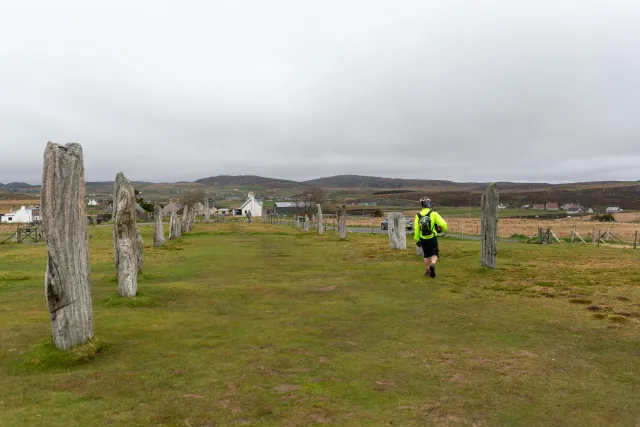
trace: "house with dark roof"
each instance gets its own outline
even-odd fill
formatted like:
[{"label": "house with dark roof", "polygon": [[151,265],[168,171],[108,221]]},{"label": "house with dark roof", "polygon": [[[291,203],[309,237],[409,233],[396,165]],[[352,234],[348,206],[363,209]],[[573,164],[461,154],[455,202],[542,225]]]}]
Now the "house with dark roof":
[{"label": "house with dark roof", "polygon": [[533,210],[545,210],[545,205],[543,204],[535,204],[534,202],[533,206]]},{"label": "house with dark roof", "polygon": [[294,216],[299,214],[302,210],[297,203],[293,202],[275,202],[274,208],[274,214],[281,216]]},{"label": "house with dark roof", "polygon": [[557,202],[550,202],[546,203],[545,209],[548,211],[557,211],[559,210],[559,206]]}]

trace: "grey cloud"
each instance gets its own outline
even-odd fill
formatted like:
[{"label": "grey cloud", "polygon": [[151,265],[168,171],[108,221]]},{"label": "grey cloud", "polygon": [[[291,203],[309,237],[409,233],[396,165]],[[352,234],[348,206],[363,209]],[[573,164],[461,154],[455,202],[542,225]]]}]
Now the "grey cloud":
[{"label": "grey cloud", "polygon": [[640,155],[640,86],[635,82],[640,72],[640,3],[633,1],[439,1],[211,2],[181,2],[168,6],[150,2],[115,1],[99,5],[67,0],[58,2],[28,1],[2,6],[0,21],[0,182],[20,180],[38,182],[45,141],[77,141],[84,145],[87,180],[109,180],[121,169],[134,179],[156,181],[191,180],[216,174],[253,174],[298,179],[345,173],[465,181],[564,181],[640,179],[636,170]]}]

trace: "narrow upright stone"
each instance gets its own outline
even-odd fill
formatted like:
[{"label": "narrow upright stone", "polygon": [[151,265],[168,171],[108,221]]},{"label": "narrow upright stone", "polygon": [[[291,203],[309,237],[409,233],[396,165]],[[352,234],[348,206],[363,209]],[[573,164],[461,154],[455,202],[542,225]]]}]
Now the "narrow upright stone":
[{"label": "narrow upright stone", "polygon": [[45,238],[48,256],[44,282],[46,299],[50,318],[53,340],[58,349],[67,350],[77,345],[85,343],[93,336],[93,322],[89,262],[88,228],[86,218],[85,184],[82,147],[78,144],[68,144],[63,146],[49,142],[45,148],[41,196],[42,229]]},{"label": "narrow upright stone", "polygon": [[127,297],[134,297],[137,293],[137,277],[140,255],[138,252],[138,232],[136,226],[136,203],[134,190],[129,181],[124,174],[120,172],[115,179],[113,195],[114,199],[113,204],[113,216],[114,226],[113,230],[115,261],[118,278],[118,292],[120,296]]},{"label": "narrow upright stone", "polygon": [[320,204],[317,204],[318,214],[317,212],[317,217],[318,225],[317,230],[319,235],[322,235],[324,232],[323,216],[322,209]]},{"label": "narrow upright stone", "polygon": [[187,228],[189,232],[191,232],[194,226],[196,217],[197,210],[197,206],[189,210],[188,221]]},{"label": "narrow upright stone", "polygon": [[338,212],[338,230],[340,238],[341,239],[345,239],[347,235],[347,220],[346,207],[347,206],[343,205],[342,206]]},{"label": "narrow upright stone", "polygon": [[305,232],[309,232],[310,228],[309,223],[309,217],[306,215],[305,214],[304,220],[303,227],[304,225],[304,230]]},{"label": "narrow upright stone", "polygon": [[404,216],[401,212],[390,212],[388,215],[388,233],[390,241],[390,245],[392,249],[397,249],[406,250],[406,228]]},{"label": "narrow upright stone", "polygon": [[185,233],[189,231],[188,226],[189,228],[189,208],[187,204],[184,205],[183,213],[181,221],[181,233]]},{"label": "narrow upright stone", "polygon": [[158,247],[163,245],[165,240],[164,236],[163,219],[162,209],[157,203],[154,207],[154,246]]},{"label": "narrow upright stone", "polygon": [[204,200],[204,220],[205,222],[209,222],[210,220],[210,212],[209,201],[207,197],[205,197]]},{"label": "narrow upright stone", "polygon": [[481,199],[481,226],[480,230],[481,238],[481,263],[483,267],[496,268],[498,225],[498,219],[499,193],[495,183],[490,183]]},{"label": "narrow upright stone", "polygon": [[143,263],[143,252],[144,242],[139,229],[136,229],[136,246],[135,244],[137,263],[137,271],[138,273],[142,273]]},{"label": "narrow upright stone", "polygon": [[173,240],[178,239],[181,235],[181,227],[180,220],[178,216],[175,212],[172,212],[170,216],[170,233],[169,240]]}]

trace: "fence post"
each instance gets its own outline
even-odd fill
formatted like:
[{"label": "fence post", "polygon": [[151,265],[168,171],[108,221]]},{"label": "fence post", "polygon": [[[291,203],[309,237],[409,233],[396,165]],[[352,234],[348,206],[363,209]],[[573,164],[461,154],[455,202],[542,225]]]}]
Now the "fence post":
[{"label": "fence post", "polygon": [[600,243],[601,230],[598,230],[597,241],[597,247],[599,247]]},{"label": "fence post", "polygon": [[571,243],[575,243],[575,237],[576,229],[576,225],[573,225],[572,231],[571,234]]},{"label": "fence post", "polygon": [[592,243],[595,245],[597,245],[596,234],[596,230],[597,229],[593,228],[592,233]]},{"label": "fence post", "polygon": [[635,233],[634,240],[633,250],[637,248],[638,232],[637,230]]}]

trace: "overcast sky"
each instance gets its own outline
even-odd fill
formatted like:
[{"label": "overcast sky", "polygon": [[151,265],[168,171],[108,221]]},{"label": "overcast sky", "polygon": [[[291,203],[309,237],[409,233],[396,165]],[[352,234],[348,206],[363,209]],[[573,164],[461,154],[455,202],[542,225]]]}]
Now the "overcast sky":
[{"label": "overcast sky", "polygon": [[111,180],[120,169],[133,180],[162,181],[192,180],[219,174],[251,174],[302,180],[338,174],[472,181],[502,180],[525,181],[639,180],[640,167],[640,0],[548,0],[285,1],[119,1],[20,0],[0,3],[0,182],[21,181],[40,183],[43,150],[47,141],[83,144],[86,180]]}]

